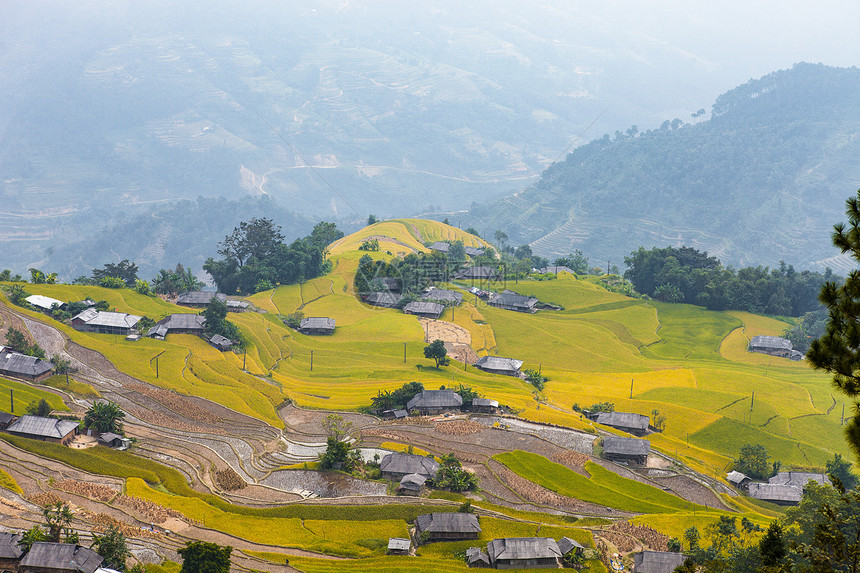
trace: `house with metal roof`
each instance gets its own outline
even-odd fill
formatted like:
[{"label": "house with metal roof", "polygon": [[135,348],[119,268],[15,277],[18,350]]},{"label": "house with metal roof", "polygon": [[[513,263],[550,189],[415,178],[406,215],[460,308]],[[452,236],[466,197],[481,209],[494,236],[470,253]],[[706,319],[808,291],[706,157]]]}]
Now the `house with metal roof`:
[{"label": "house with metal roof", "polygon": [[575,271],[566,266],[549,266],[536,270],[540,274],[557,274],[561,272],[565,272],[572,275],[576,275]]},{"label": "house with metal roof", "polygon": [[226,294],[207,291],[193,291],[179,295],[176,300],[177,305],[194,307],[199,308],[203,308],[209,305],[213,300],[218,300],[226,304],[227,300]]},{"label": "house with metal roof", "polygon": [[199,314],[183,313],[174,313],[160,320],[147,332],[147,336],[163,340],[169,333],[180,334],[190,334],[203,335],[205,328],[205,317]]},{"label": "house with metal roof", "polygon": [[409,555],[411,548],[411,540],[407,538],[390,538],[387,548],[387,553],[390,555]]},{"label": "house with metal roof", "polygon": [[435,513],[419,515],[416,519],[416,534],[422,542],[431,541],[477,539],[481,531],[477,515],[469,513],[461,513]]},{"label": "house with metal roof", "polygon": [[65,303],[57,299],[41,295],[30,295],[24,299],[26,302],[42,311],[49,312],[56,308],[62,307]]},{"label": "house with metal roof", "polygon": [[496,413],[499,408],[499,402],[495,400],[484,398],[473,398],[471,405],[471,409],[473,412],[486,413]]},{"label": "house with metal roof", "polygon": [[558,560],[562,555],[556,542],[551,538],[544,538],[532,537],[530,538],[512,538],[494,539],[487,544],[487,552],[491,565],[499,569],[559,568]]},{"label": "house with metal roof", "polygon": [[299,329],[303,334],[310,335],[333,335],[335,330],[335,320],[327,317],[309,317],[301,320]]},{"label": "house with metal roof", "polygon": [[431,479],[435,478],[440,466],[432,457],[422,456],[404,453],[395,452],[387,455],[383,458],[380,464],[380,469],[383,479],[386,479],[399,482],[405,476],[411,474],[417,474],[427,479]]},{"label": "house with metal roof", "polygon": [[4,430],[15,420],[16,416],[13,414],[4,412],[0,412],[0,430]]},{"label": "house with metal roof", "polygon": [[215,334],[208,339],[210,344],[210,345],[223,352],[232,350],[233,343],[231,340],[219,334]]},{"label": "house with metal roof", "polygon": [[585,550],[584,546],[575,540],[567,537],[562,537],[557,543],[562,555],[566,555],[569,553],[574,552],[580,554]]},{"label": "house with metal roof", "polygon": [[410,314],[432,319],[438,319],[443,312],[445,307],[441,304],[435,302],[423,301],[413,301],[406,305],[403,310],[405,314]]},{"label": "house with metal roof", "polygon": [[78,545],[63,543],[35,542],[21,561],[19,569],[19,573],[95,573],[102,563],[104,559],[93,550]]},{"label": "house with metal roof", "polygon": [[228,312],[244,312],[250,308],[250,304],[246,301],[242,300],[238,300],[228,299],[226,302]]},{"label": "house with metal roof", "polygon": [[454,275],[454,278],[465,280],[488,280],[496,281],[500,279],[500,274],[498,270],[492,267],[484,266],[473,266],[461,270]]},{"label": "house with metal roof", "polygon": [[389,291],[379,291],[368,294],[364,298],[364,302],[369,305],[378,306],[386,308],[396,308],[401,297]]},{"label": "house with metal roof", "polygon": [[771,484],[786,485],[791,485],[805,488],[809,481],[817,482],[820,485],[830,486],[832,484],[827,474],[819,473],[789,471],[787,472],[780,472],[776,475],[771,477],[767,482]]},{"label": "house with metal roof", "polygon": [[400,292],[401,288],[402,288],[400,279],[393,277],[382,277],[380,278],[376,278],[374,282],[379,285],[381,289],[393,292]]},{"label": "house with metal roof", "polygon": [[739,471],[733,470],[727,474],[726,478],[728,482],[736,488],[742,490],[746,490],[749,484],[752,480],[747,476]]},{"label": "house with metal roof", "polygon": [[788,340],[784,338],[773,336],[759,335],[752,338],[748,346],[748,351],[753,352],[762,353],[775,356],[790,358],[793,347],[792,343]]},{"label": "house with metal roof", "polygon": [[655,551],[644,551],[634,554],[634,569],[635,573],[672,573],[677,567],[685,562],[686,556],[680,553]]},{"label": "house with metal roof", "polygon": [[750,497],[780,505],[791,506],[799,504],[803,495],[803,487],[794,485],[751,482],[748,487],[748,492]]},{"label": "house with metal roof", "polygon": [[490,356],[483,356],[473,365],[480,370],[492,373],[520,377],[520,369],[523,365],[523,361],[510,358]]},{"label": "house with metal roof", "polygon": [[651,448],[648,440],[615,436],[606,436],[603,440],[603,457],[611,461],[641,465],[645,465]]},{"label": "house with metal roof", "polygon": [[638,414],[622,412],[600,412],[595,416],[595,420],[599,423],[605,425],[639,436],[645,435],[648,431],[650,423],[650,417]]},{"label": "house with metal roof", "polygon": [[45,360],[13,351],[5,347],[0,347],[0,376],[24,380],[32,382],[41,382],[52,375],[54,366],[50,361]]},{"label": "house with metal roof", "polygon": [[24,553],[23,548],[17,544],[22,539],[20,534],[5,532],[0,532],[0,571],[18,571],[19,563]]},{"label": "house with metal roof", "polygon": [[471,547],[466,550],[466,559],[468,567],[487,568],[491,567],[489,557],[484,551],[477,547]]},{"label": "house with metal roof", "polygon": [[416,409],[423,415],[432,415],[452,410],[460,410],[463,403],[462,397],[451,389],[445,389],[443,390],[425,390],[421,392],[408,401],[406,407],[407,411],[411,412]]},{"label": "house with metal roof", "polygon": [[492,293],[489,298],[488,303],[492,306],[499,308],[520,312],[532,313],[536,312],[536,305],[540,302],[536,298],[518,294],[512,291],[507,290],[501,293]]},{"label": "house with metal roof", "polygon": [[421,300],[456,306],[462,302],[463,294],[456,291],[431,287],[424,293],[420,297]]},{"label": "house with metal roof", "polygon": [[30,415],[24,415],[7,427],[6,431],[11,434],[27,438],[66,445],[74,439],[80,422],[69,420],[63,420]]},{"label": "house with metal roof", "polygon": [[140,316],[117,312],[99,311],[94,308],[88,308],[71,319],[72,327],[80,331],[107,334],[113,334],[125,336],[132,334],[137,323],[141,320]]},{"label": "house with metal roof", "polygon": [[421,492],[428,478],[418,474],[409,474],[400,479],[399,491],[401,494],[410,495],[419,495]]},{"label": "house with metal roof", "polygon": [[437,241],[429,245],[428,249],[446,254],[447,254],[450,248],[450,243],[441,241]]}]

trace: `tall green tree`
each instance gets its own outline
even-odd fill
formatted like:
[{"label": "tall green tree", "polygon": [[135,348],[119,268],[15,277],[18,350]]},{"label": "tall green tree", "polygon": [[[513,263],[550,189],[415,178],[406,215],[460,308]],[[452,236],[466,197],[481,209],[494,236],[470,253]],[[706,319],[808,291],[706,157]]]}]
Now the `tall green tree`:
[{"label": "tall green tree", "polygon": [[73,517],[69,504],[59,503],[43,507],[43,514],[48,530],[47,535],[50,541],[57,543],[60,542],[62,531],[67,531]]},{"label": "tall green tree", "polygon": [[[854,401],[855,411],[845,429],[846,438],[855,455],[860,456],[860,374],[860,272],[854,269],[841,286],[829,281],[823,285],[819,298],[828,310],[829,318],[824,335],[811,343],[806,359],[816,368],[833,374],[833,384],[842,392]],[[848,254],[855,262],[860,262],[860,190],[856,196],[848,199],[846,205],[847,225],[843,222],[837,223],[832,234],[832,243],[844,254]]]},{"label": "tall green tree", "polygon": [[425,358],[433,359],[435,361],[436,367],[448,365],[449,364],[449,360],[447,356],[447,351],[442,340],[435,340],[424,348],[424,352]]},{"label": "tall green tree", "polygon": [[116,403],[100,401],[93,404],[87,411],[84,418],[84,424],[88,427],[96,430],[101,433],[108,432],[112,432],[118,434],[123,434],[123,429],[122,420],[125,416],[125,414]]},{"label": "tall green tree", "polygon": [[133,288],[138,277],[137,274],[139,269],[137,265],[127,259],[124,259],[118,263],[106,263],[101,269],[92,269],[92,279],[99,284],[106,279],[121,279],[127,288]]},{"label": "tall green tree", "polygon": [[232,551],[232,546],[220,546],[214,543],[198,541],[186,542],[186,547],[176,550],[183,560],[181,573],[230,573],[230,558]]},{"label": "tall green tree", "polygon": [[93,534],[93,541],[91,546],[100,556],[104,558],[104,566],[118,571],[125,571],[127,559],[131,554],[127,546],[126,538],[122,532],[114,525],[109,525],[102,535]]}]

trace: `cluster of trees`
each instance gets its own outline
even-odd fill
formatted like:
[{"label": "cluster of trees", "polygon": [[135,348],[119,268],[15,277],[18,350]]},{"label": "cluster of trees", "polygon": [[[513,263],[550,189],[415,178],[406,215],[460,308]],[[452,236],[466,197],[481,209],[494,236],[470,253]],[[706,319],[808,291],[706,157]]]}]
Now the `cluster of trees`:
[{"label": "cluster of trees", "polygon": [[396,258],[389,260],[375,260],[368,255],[364,255],[360,258],[358,267],[353,284],[356,291],[360,293],[366,293],[383,290],[380,279],[393,278],[400,282],[403,297],[401,301],[404,304],[414,299],[431,283],[448,281],[453,270],[460,266],[451,267],[445,254],[436,251],[432,252],[417,254],[411,253],[402,258]]},{"label": "cluster of trees", "polygon": [[[703,536],[696,527],[689,527],[684,534],[686,562],[674,570],[678,573],[824,573],[857,571],[860,560],[860,540],[857,515],[860,511],[860,492],[846,487],[836,478],[835,487],[825,486],[812,482],[805,488],[802,500],[798,506],[787,509],[784,515],[771,523],[763,536],[761,527],[743,518],[738,526],[737,518],[724,515],[704,532],[710,538],[710,547],[704,548],[699,544]],[[684,544],[680,539],[670,541],[670,549],[680,550]]]},{"label": "cluster of trees", "polygon": [[[43,507],[42,512],[46,529],[38,524],[23,532],[19,545],[28,552],[36,542],[45,542],[79,544],[81,540],[77,532],[70,527],[74,516],[69,504],[59,502]],[[110,524],[102,534],[93,534],[92,549],[104,559],[103,566],[118,571],[126,571],[126,560],[131,554],[127,546],[126,536],[115,526]]]},{"label": "cluster of trees", "polygon": [[24,334],[20,331],[13,327],[9,327],[5,336],[7,341],[6,345],[14,351],[23,354],[36,357],[42,359],[46,359],[46,353],[36,342],[30,343]]},{"label": "cluster of trees", "polygon": [[227,321],[228,310],[225,302],[213,297],[213,298],[207,306],[200,314],[205,317],[204,332],[209,337],[218,334],[227,338],[243,346],[245,341],[238,327],[234,323]]},{"label": "cluster of trees", "polygon": [[325,274],[331,267],[326,258],[328,244],[342,237],[343,233],[332,223],[322,222],[316,225],[311,234],[288,245],[283,242],[284,237],[279,226],[274,224],[272,220],[263,217],[241,222],[218,246],[218,252],[223,258],[219,260],[209,257],[202,267],[213,278],[220,292],[250,294],[273,288],[279,284],[292,284]]},{"label": "cluster of trees", "polygon": [[151,281],[152,289],[156,294],[174,295],[201,290],[206,285],[197,278],[191,270],[184,268],[182,264],[177,264],[173,270],[165,269],[160,269],[156,275]]},{"label": "cluster of trees", "polygon": [[822,337],[825,333],[828,319],[828,314],[826,310],[822,309],[805,313],[800,318],[794,326],[785,330],[782,334],[783,337],[791,341],[794,349],[799,351],[805,354],[811,346],[812,341]]},{"label": "cluster of trees", "polygon": [[[392,391],[384,390],[379,390],[377,396],[371,397],[372,408],[381,411],[385,410],[404,409],[409,401],[414,397],[425,390],[422,383],[415,381],[404,384],[401,388]],[[451,388],[454,392],[461,396],[464,405],[470,405],[475,397],[480,399],[481,395],[471,387],[460,384],[458,388]],[[445,386],[441,386],[440,389],[445,389]]]},{"label": "cluster of trees", "polygon": [[777,461],[770,462],[768,453],[766,447],[760,444],[746,444],[740,447],[739,456],[734,462],[734,469],[744,474],[753,479],[762,480],[768,479],[778,473],[781,463]]},{"label": "cluster of trees", "polygon": [[638,292],[662,301],[695,304],[713,310],[743,310],[751,312],[788,316],[797,316],[820,309],[818,294],[825,282],[837,279],[828,268],[824,274],[811,271],[797,272],[792,266],[781,263],[779,268],[771,270],[767,267],[745,267],[736,271],[731,267],[723,267],[718,259],[691,247],[673,247],[645,249],[641,247],[624,260],[628,268],[623,276],[632,283]]},{"label": "cluster of trees", "polygon": [[453,453],[450,453],[441,457],[441,465],[433,481],[433,486],[439,489],[443,489],[455,492],[470,491],[475,491],[478,487],[478,478],[474,473],[470,472],[463,468],[461,463]]}]

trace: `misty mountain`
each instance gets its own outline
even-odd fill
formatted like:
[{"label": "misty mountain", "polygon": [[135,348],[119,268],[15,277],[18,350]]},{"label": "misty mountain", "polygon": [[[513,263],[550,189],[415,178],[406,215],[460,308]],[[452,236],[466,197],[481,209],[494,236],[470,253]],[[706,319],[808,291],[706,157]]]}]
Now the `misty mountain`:
[{"label": "misty mountain", "polygon": [[[561,0],[531,4],[508,0],[408,3],[380,0],[288,2],[33,2],[5,2],[0,11],[0,244],[6,267],[45,266],[50,249],[59,250],[69,241],[90,241],[117,221],[145,215],[153,204],[202,197],[234,199],[268,195],[280,206],[306,217],[360,221],[370,212],[382,217],[467,208],[474,201],[487,202],[525,187],[568,148],[596,134],[632,124],[652,125],[698,107],[767,59],[763,56],[734,57],[748,41],[770,41],[750,24],[767,12],[753,8],[729,43],[719,27],[739,21],[722,7],[693,10],[666,1],[629,5],[580,6]],[[122,242],[112,244],[116,257],[134,257]]]},{"label": "misty mountain", "polygon": [[577,148],[562,161],[548,168],[537,183],[498,202],[473,208],[467,221],[482,232],[504,228],[515,242],[529,242],[536,253],[546,256],[561,255],[579,249],[603,267],[610,258],[615,265],[638,246],[691,246],[715,255],[727,265],[775,265],[782,259],[801,268],[829,266],[844,273],[854,266],[831,246],[830,235],[833,224],[844,219],[844,203],[860,184],[860,70],[797,63],[792,69],[776,72],[744,84],[717,97],[710,114],[696,113],[690,123],[668,120],[659,128],[639,133],[635,127]]}]

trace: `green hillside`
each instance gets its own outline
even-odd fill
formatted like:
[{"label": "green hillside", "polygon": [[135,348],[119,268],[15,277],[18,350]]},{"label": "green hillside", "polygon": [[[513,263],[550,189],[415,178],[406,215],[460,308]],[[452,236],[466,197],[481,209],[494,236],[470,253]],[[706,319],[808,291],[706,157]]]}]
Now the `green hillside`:
[{"label": "green hillside", "polygon": [[[550,378],[542,394],[522,380],[483,373],[457,362],[439,370],[423,357],[424,333],[415,317],[361,303],[352,291],[352,280],[361,252],[349,249],[369,236],[388,236],[418,251],[424,246],[413,233],[419,228],[421,239],[460,238],[462,232],[437,222],[402,220],[378,224],[342,239],[332,246],[333,272],[317,279],[256,294],[248,299],[267,313],[230,314],[249,341],[246,372],[242,372],[242,355],[219,353],[199,339],[188,335],[170,335],[166,341],[147,339],[132,344],[120,337],[81,333],[60,325],[77,342],[100,351],[127,373],[178,392],[202,396],[279,426],[275,409],[286,397],[305,407],[332,409],[353,409],[369,405],[372,396],[416,380],[430,388],[463,383],[520,411],[523,418],[577,427],[590,426],[572,408],[605,401],[614,402],[617,410],[649,414],[656,408],[668,418],[665,431],[650,437],[655,446],[719,477],[743,443],[762,443],[787,467],[821,466],[835,452],[848,453],[839,429],[843,398],[832,394],[827,376],[797,362],[746,353],[746,340],[757,334],[779,334],[786,323],[740,312],[710,312],[694,306],[649,302],[609,292],[593,281],[562,274],[553,281],[490,285],[497,290],[507,288],[564,306],[563,311],[544,311],[531,315],[496,309],[467,296],[462,306],[445,310],[441,320],[452,321],[470,334],[477,353],[521,358],[525,368],[541,369]],[[108,300],[114,308],[155,318],[181,309],[160,300],[128,291],[64,285],[26,285],[30,292],[67,300],[89,297]],[[286,327],[279,317],[300,310],[307,316],[334,317],[338,327],[333,337],[308,337]],[[161,373],[156,378],[156,355]]]},{"label": "green hillside", "polygon": [[860,143],[853,135],[860,127],[860,108],[856,95],[860,89],[860,70],[801,64],[751,81],[717,97],[709,117],[697,114],[689,121],[666,121],[660,128],[639,133],[635,126],[575,149],[566,159],[549,167],[535,185],[506,199],[471,209],[469,223],[478,228],[504,229],[514,242],[529,242],[536,253],[546,256],[566,255],[577,248],[601,264],[610,259],[616,264],[638,247],[692,245],[736,266],[764,264],[774,266],[782,259],[804,269],[816,264],[845,271],[849,268],[833,257],[828,238],[833,223],[841,219],[844,193],[855,188],[860,172],[856,166]]}]

